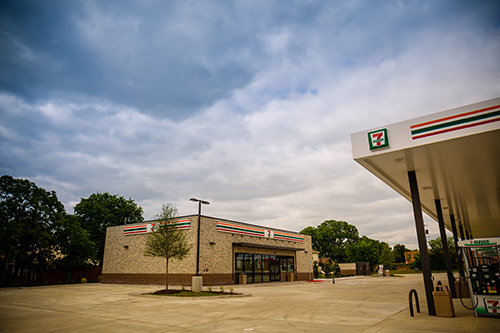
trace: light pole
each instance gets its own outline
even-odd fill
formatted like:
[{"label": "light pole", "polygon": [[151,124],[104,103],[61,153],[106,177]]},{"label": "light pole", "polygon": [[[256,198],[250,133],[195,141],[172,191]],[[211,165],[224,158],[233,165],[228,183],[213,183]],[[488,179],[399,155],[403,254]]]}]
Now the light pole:
[{"label": "light pole", "polygon": [[194,198],[190,198],[190,201],[198,202],[198,219],[197,242],[197,248],[196,271],[196,275],[193,277],[192,282],[192,290],[195,292],[201,292],[202,286],[203,285],[202,278],[199,273],[199,269],[200,249],[200,242],[201,220],[201,205],[203,204],[207,205],[211,204],[207,201],[202,200]]}]

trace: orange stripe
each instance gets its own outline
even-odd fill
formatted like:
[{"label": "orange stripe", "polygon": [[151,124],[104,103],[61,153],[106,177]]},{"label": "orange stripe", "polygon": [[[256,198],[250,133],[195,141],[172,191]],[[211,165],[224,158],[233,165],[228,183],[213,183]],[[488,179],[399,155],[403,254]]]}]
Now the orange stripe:
[{"label": "orange stripe", "polygon": [[477,110],[464,113],[439,119],[427,122],[414,125],[410,126],[411,130],[412,129],[432,124],[439,122],[453,119],[474,114],[483,112],[498,108],[500,107],[500,105],[495,105],[497,106],[494,106]]}]

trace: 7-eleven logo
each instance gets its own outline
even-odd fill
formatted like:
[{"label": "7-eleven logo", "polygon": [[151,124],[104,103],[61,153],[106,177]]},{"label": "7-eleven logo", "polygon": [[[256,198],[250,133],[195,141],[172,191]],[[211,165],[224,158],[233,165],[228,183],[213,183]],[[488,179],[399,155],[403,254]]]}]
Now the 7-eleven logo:
[{"label": "7-eleven logo", "polygon": [[382,130],[373,131],[368,133],[370,150],[372,150],[389,147],[389,143],[387,133],[387,129],[380,129]]},{"label": "7-eleven logo", "polygon": [[484,300],[486,307],[487,313],[498,314],[499,314],[500,308],[499,300],[497,299],[484,299]]}]

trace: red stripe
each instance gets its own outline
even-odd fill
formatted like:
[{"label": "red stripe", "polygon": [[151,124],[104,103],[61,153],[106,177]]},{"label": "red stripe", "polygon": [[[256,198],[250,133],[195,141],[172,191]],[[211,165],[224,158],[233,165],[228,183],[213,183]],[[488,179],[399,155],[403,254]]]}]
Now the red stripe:
[{"label": "red stripe", "polygon": [[412,138],[413,140],[431,136],[435,135],[449,132],[462,129],[473,127],[480,125],[491,123],[498,121],[500,121],[500,117],[495,119],[491,119],[476,123],[464,125],[457,127],[452,128],[430,133],[420,135]]},{"label": "red stripe", "polygon": [[147,233],[147,230],[143,230],[139,231],[129,231],[123,233],[125,234],[132,234],[143,233]]},{"label": "red stripe", "polygon": [[456,115],[443,118],[423,123],[410,126],[411,130],[412,129],[428,125],[439,122],[457,118],[483,112],[498,108],[500,107],[500,105],[490,107],[486,108],[468,112]]}]

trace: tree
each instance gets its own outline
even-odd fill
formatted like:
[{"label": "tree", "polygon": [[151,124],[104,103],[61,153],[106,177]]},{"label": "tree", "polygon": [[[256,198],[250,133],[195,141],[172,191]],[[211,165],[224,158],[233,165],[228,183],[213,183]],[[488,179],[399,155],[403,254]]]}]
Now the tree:
[{"label": "tree", "polygon": [[394,262],[394,257],[390,247],[387,243],[383,242],[382,243],[382,249],[380,253],[379,260],[380,263],[384,265],[387,269],[390,269],[390,265]]},{"label": "tree", "polygon": [[413,260],[410,263],[410,268],[416,270],[420,270],[422,269],[421,258],[420,260],[420,255],[419,251],[415,250],[414,250],[415,252],[412,257]]},{"label": "tree", "polygon": [[[430,247],[429,252],[429,258],[431,266],[431,269],[436,270],[446,270],[446,267],[442,242],[440,237],[437,238],[428,242]],[[447,243],[450,256],[451,263],[453,268],[456,268],[457,256],[455,249],[454,241],[452,237],[447,237]]]},{"label": "tree", "polygon": [[0,258],[7,263],[13,262],[22,267],[40,269],[52,261],[56,253],[57,245],[54,238],[59,224],[65,215],[64,207],[57,197],[54,191],[49,192],[26,179],[15,179],[10,176],[5,175],[0,178]]},{"label": "tree", "polygon": [[75,216],[66,214],[64,217],[56,228],[55,238],[61,255],[55,262],[68,268],[81,266],[85,266],[96,263],[94,254],[95,244],[90,238],[89,232],[83,229]]},{"label": "tree", "polygon": [[409,251],[411,250],[407,249],[405,245],[397,244],[396,244],[393,249],[394,261],[398,263],[405,263],[406,261],[405,256],[405,252]]},{"label": "tree", "polygon": [[314,278],[319,278],[319,265],[317,260],[316,259],[313,263],[313,270]]},{"label": "tree", "polygon": [[155,231],[149,234],[146,242],[144,255],[148,256],[165,257],[165,270],[166,276],[165,280],[166,290],[168,290],[168,280],[169,260],[172,259],[183,260],[190,252],[191,245],[187,243],[186,234],[181,229],[177,229],[175,225],[175,218],[177,214],[177,209],[170,204],[162,206],[160,215],[157,216],[155,226]]},{"label": "tree", "polygon": [[354,263],[359,262],[369,262],[370,266],[370,270],[379,264],[379,241],[370,238],[364,235],[355,242],[351,243],[346,246],[346,252],[347,260]]},{"label": "tree", "polygon": [[80,226],[88,232],[90,236],[90,240],[95,244],[94,249],[94,257],[97,262],[101,263],[103,259],[106,232],[106,228],[113,226],[124,224],[125,220],[129,223],[138,223],[143,221],[142,215],[143,211],[132,199],[126,199],[122,196],[114,195],[107,193],[94,193],[86,199],[82,198],[80,202],[74,207],[74,212],[80,223]]},{"label": "tree", "polygon": [[345,251],[347,245],[355,242],[358,238],[358,231],[356,227],[344,221],[328,220],[322,223],[316,228],[312,227],[308,227],[302,230],[301,233],[311,235],[312,237],[312,247],[316,250],[320,252],[320,256],[324,258],[330,258],[337,262],[345,262],[347,258]]}]

